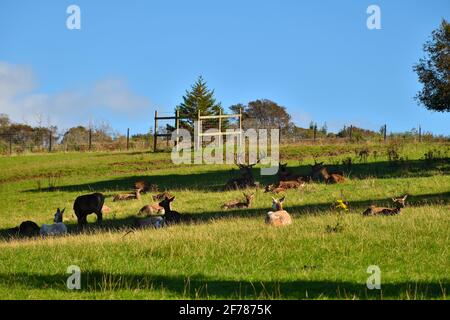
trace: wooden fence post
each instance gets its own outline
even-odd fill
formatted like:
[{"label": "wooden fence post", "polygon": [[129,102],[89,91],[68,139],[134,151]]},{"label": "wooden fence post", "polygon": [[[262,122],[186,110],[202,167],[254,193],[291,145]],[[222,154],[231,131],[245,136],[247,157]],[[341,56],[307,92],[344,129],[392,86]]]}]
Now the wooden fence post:
[{"label": "wooden fence post", "polygon": [[51,152],[52,152],[52,133],[50,130],[49,137],[49,144],[48,151]]},{"label": "wooden fence post", "polygon": [[127,137],[126,146],[127,152],[129,149],[129,134],[130,130],[131,129],[127,128]]},{"label": "wooden fence post", "polygon": [[419,127],[419,142],[422,142],[422,132],[420,124]]},{"label": "wooden fence post", "polygon": [[352,142],[352,137],[353,129],[353,125],[351,125],[349,129],[349,134],[350,142]]},{"label": "wooden fence post", "polygon": [[12,144],[13,136],[11,133],[9,136],[9,152],[11,156],[12,154]]},{"label": "wooden fence post", "polygon": [[154,128],[154,135],[153,148],[153,152],[156,152],[157,144],[157,136],[158,116],[158,112],[159,111],[155,110]]},{"label": "wooden fence post", "polygon": [[175,114],[176,119],[175,120],[176,139],[176,150],[178,153],[179,149],[179,110],[177,107]]},{"label": "wooden fence post", "polygon": [[388,141],[387,140],[387,126],[385,123],[384,128],[383,132],[384,130],[384,142]]},{"label": "wooden fence post", "polygon": [[89,151],[91,151],[92,147],[92,129],[89,129]]}]

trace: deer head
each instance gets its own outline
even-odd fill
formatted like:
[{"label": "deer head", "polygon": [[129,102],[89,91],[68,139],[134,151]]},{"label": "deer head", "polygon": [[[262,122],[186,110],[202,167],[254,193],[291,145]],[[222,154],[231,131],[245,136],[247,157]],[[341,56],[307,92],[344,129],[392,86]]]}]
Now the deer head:
[{"label": "deer head", "polygon": [[165,212],[168,213],[172,211],[172,202],[174,201],[175,197],[176,196],[171,197],[165,196],[165,199],[159,203],[160,206],[164,208]]},{"label": "deer head", "polygon": [[406,206],[406,202],[405,202],[408,196],[408,195],[403,196],[405,197],[396,198],[392,198],[392,202],[393,201],[395,206],[398,208],[404,208]]},{"label": "deer head", "polygon": [[247,203],[250,203],[254,198],[255,194],[253,193],[249,194],[243,193],[243,194],[246,199]]},{"label": "deer head", "polygon": [[276,198],[272,197],[272,209],[278,211],[279,211],[283,210],[282,206],[284,201],[285,201],[285,196],[280,199],[274,199]]},{"label": "deer head", "polygon": [[54,221],[55,223],[59,223],[63,222],[63,214],[65,210],[65,207],[61,212],[59,207],[58,209],[57,207],[57,211],[54,216]]}]

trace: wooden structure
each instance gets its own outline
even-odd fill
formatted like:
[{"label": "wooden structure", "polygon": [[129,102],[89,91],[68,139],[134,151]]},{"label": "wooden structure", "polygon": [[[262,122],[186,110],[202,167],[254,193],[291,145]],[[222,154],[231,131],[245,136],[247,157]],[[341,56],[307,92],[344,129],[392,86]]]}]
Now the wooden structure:
[{"label": "wooden structure", "polygon": [[[242,122],[242,110],[240,110],[239,114],[222,114],[220,111],[219,115],[201,115],[200,111],[198,112],[197,125],[195,135],[196,139],[195,142],[195,146],[196,150],[200,150],[201,146],[202,137],[209,136],[223,136],[238,135],[238,145],[241,146],[243,137]],[[156,152],[157,150],[157,144],[158,138],[163,137],[169,139],[172,135],[172,133],[158,133],[158,120],[174,120],[174,129],[176,133],[176,138],[175,145],[178,149],[179,139],[180,120],[185,119],[187,117],[180,116],[178,108],[175,112],[174,116],[159,116],[157,110],[155,111],[154,122],[154,128],[153,151]],[[223,131],[222,124],[222,119],[230,119],[232,118],[237,118],[239,125],[239,130],[234,130],[229,132]],[[212,132],[204,133],[202,126],[203,121],[208,120],[213,120],[218,119],[218,125],[217,132]]]}]

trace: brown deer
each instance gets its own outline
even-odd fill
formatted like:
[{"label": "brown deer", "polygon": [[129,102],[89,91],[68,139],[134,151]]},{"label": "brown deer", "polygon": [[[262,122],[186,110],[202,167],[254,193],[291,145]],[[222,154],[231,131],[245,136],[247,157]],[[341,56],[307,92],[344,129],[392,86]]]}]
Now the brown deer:
[{"label": "brown deer", "polygon": [[246,200],[244,202],[237,200],[231,201],[224,204],[221,208],[226,210],[231,209],[237,208],[240,209],[247,208],[251,208],[253,200],[254,200],[255,193],[249,194],[243,193],[244,196]]},{"label": "brown deer", "polygon": [[331,184],[340,183],[345,182],[345,179],[342,173],[329,173],[327,167],[323,165],[323,162],[318,163],[316,161],[315,164],[311,166],[312,172],[311,177],[315,180],[324,181]]},{"label": "brown deer", "polygon": [[117,194],[113,199],[114,202],[119,201],[138,200],[142,199],[141,198],[141,189],[136,189],[134,193],[128,194]]},{"label": "brown deer", "polygon": [[280,181],[277,183],[266,186],[265,190],[266,194],[268,192],[279,193],[289,189],[298,189],[303,187],[307,184],[306,183],[305,181],[294,180],[292,181]]},{"label": "brown deer", "polygon": [[161,201],[165,199],[167,197],[171,197],[173,196],[169,193],[165,191],[163,192],[152,196],[153,201]]},{"label": "brown deer", "polygon": [[288,212],[284,210],[283,209],[283,203],[285,199],[285,197],[282,198],[278,200],[272,197],[272,209],[275,211],[269,211],[265,219],[265,223],[269,225],[278,227],[279,226],[286,226],[292,224],[292,219]]},{"label": "brown deer", "polygon": [[164,215],[165,213],[165,209],[157,203],[152,203],[141,208],[139,212],[138,211],[138,216],[145,216]]},{"label": "brown deer", "polygon": [[134,190],[141,190],[142,193],[146,193],[146,192],[150,191],[150,187],[147,181],[143,180],[139,180],[135,182],[133,188],[134,186]]},{"label": "brown deer", "polygon": [[395,215],[400,214],[402,208],[406,206],[405,202],[408,196],[408,195],[403,196],[405,197],[395,198],[391,198],[394,203],[395,208],[378,207],[374,205],[371,206],[363,212],[363,215],[366,216],[388,215]]}]

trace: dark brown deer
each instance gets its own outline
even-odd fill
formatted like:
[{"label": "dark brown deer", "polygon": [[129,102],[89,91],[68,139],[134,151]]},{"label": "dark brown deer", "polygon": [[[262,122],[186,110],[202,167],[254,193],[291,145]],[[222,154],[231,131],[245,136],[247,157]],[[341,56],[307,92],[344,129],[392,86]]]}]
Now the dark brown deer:
[{"label": "dark brown deer", "polygon": [[392,198],[395,208],[378,207],[374,205],[371,206],[363,212],[363,215],[366,216],[388,215],[396,215],[400,214],[402,208],[406,207],[406,202],[405,202],[408,196],[408,195],[403,196],[405,197],[396,198]]},{"label": "dark brown deer", "polygon": [[252,170],[255,165],[259,163],[259,161],[256,163],[248,165],[244,164],[238,164],[240,171],[241,176],[236,178],[233,178],[228,181],[225,186],[225,190],[236,190],[248,188],[257,186],[254,179]]},{"label": "dark brown deer", "polygon": [[250,194],[243,193],[244,197],[245,197],[245,201],[242,201],[236,200],[225,203],[221,208],[226,210],[229,209],[233,209],[237,208],[240,209],[247,208],[251,208],[253,200],[254,200],[254,193]]},{"label": "dark brown deer", "polygon": [[78,221],[78,227],[84,227],[87,223],[87,215],[94,213],[97,215],[97,222],[99,225],[102,221],[102,209],[104,204],[105,198],[103,194],[99,193],[92,193],[94,194],[83,195],[76,198],[73,208]]},{"label": "dark brown deer", "polygon": [[297,181],[302,182],[302,181],[306,183],[310,181],[310,176],[305,176],[297,174],[294,174],[287,169],[287,163],[280,163],[279,165],[278,178],[279,181]]},{"label": "dark brown deer", "polygon": [[10,232],[16,235],[27,237],[35,236],[39,235],[40,229],[40,228],[35,222],[31,221],[24,221],[17,227],[9,229],[9,233]]},{"label": "dark brown deer", "polygon": [[171,223],[177,223],[181,222],[182,216],[179,212],[172,210],[172,202],[174,201],[175,197],[176,196],[170,197],[172,198],[167,197],[162,201],[159,204],[159,206],[163,207],[165,212],[164,216],[166,223],[170,224]]}]

